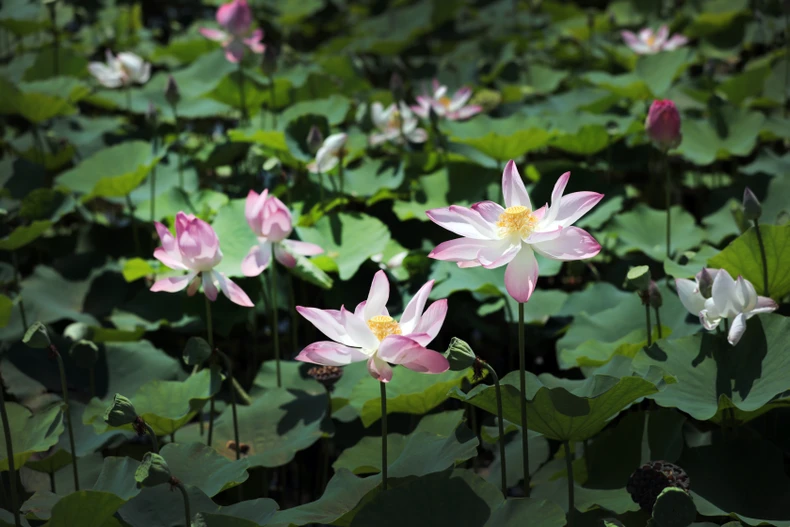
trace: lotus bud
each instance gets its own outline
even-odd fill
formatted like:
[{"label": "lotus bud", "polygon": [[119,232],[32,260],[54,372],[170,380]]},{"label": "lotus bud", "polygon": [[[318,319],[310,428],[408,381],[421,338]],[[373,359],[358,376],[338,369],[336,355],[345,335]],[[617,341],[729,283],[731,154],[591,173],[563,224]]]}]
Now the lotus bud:
[{"label": "lotus bud", "polygon": [[320,129],[317,125],[313,125],[310,129],[306,140],[309,150],[314,156],[320,148],[323,143],[324,138],[322,133]]},{"label": "lotus bud", "polygon": [[45,326],[39,321],[37,321],[28,328],[22,340],[29,347],[37,349],[43,349],[50,348],[52,344]]},{"label": "lotus bud", "polygon": [[180,91],[177,83],[171,74],[168,78],[165,89],[165,98],[170,105],[173,106],[177,105],[181,99]]},{"label": "lotus bud", "polygon": [[116,427],[120,427],[129,424],[133,424],[137,421],[138,416],[132,403],[129,399],[119,394],[115,394],[112,404],[106,410],[104,416],[104,421],[111,426]]},{"label": "lotus bud", "polygon": [[705,298],[711,298],[712,294],[712,288],[714,279],[706,268],[704,268],[696,275],[696,279],[701,295]]},{"label": "lotus bud", "polygon": [[165,460],[161,455],[148,452],[144,456],[141,464],[135,472],[135,479],[139,486],[150,487],[172,482],[173,476]]},{"label": "lotus bud", "polygon": [[455,371],[461,371],[474,366],[477,358],[474,352],[468,343],[456,337],[453,337],[448,348],[444,354],[450,365],[450,370]]},{"label": "lotus bud", "polygon": [[670,100],[656,100],[651,104],[645,124],[646,131],[649,137],[658,148],[665,151],[676,147],[682,142],[681,127],[681,120],[680,115],[674,102]]},{"label": "lotus bud", "polygon": [[662,296],[657,286],[656,282],[651,280],[648,289],[648,301],[653,308],[657,309],[661,307],[663,303]]},{"label": "lotus bud", "polygon": [[199,365],[205,362],[212,355],[212,349],[206,340],[199,337],[193,337],[188,338],[183,354],[183,359],[186,365],[191,366]]},{"label": "lotus bud", "polygon": [[649,266],[640,266],[633,267],[627,272],[626,282],[627,286],[637,291],[647,291],[651,282],[651,276]]},{"label": "lotus bud", "polygon": [[745,219],[755,221],[759,219],[762,213],[762,208],[760,202],[751,190],[747,186],[744,191],[743,202],[743,210]]}]

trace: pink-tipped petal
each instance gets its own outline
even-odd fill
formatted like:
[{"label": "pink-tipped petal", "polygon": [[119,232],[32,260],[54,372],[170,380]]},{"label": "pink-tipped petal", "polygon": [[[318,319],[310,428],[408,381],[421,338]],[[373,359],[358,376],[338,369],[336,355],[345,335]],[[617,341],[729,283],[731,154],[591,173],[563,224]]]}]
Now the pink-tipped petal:
[{"label": "pink-tipped petal", "polygon": [[483,218],[480,213],[473,209],[455,205],[452,205],[448,207],[450,211],[465,219],[468,224],[473,226],[476,230],[488,239],[495,239],[498,237],[497,232],[496,222],[490,222]]},{"label": "pink-tipped petal", "polygon": [[517,255],[508,265],[505,274],[505,284],[508,294],[518,302],[524,303],[528,301],[536,286],[539,271],[538,264],[531,249],[523,248]]},{"label": "pink-tipped petal", "polygon": [[683,306],[692,314],[696,316],[704,309],[705,299],[700,293],[695,281],[686,279],[676,279],[675,282],[678,296]]},{"label": "pink-tipped petal", "polygon": [[246,276],[251,277],[260,275],[269,265],[271,258],[271,246],[269,242],[253,246],[243,260],[241,266],[242,273]]},{"label": "pink-tipped petal", "polygon": [[406,335],[411,334],[417,325],[423,313],[424,308],[434,284],[434,280],[430,280],[423,285],[407,304],[399,321],[402,333]]},{"label": "pink-tipped petal", "polygon": [[188,296],[194,296],[197,292],[201,284],[201,278],[198,273],[194,273],[194,277],[191,280],[188,286],[186,291]]},{"label": "pink-tipped petal", "polygon": [[669,35],[669,30],[668,26],[664,23],[658,30],[655,35],[654,46],[660,49],[663,47]]},{"label": "pink-tipped petal", "polygon": [[435,302],[425,311],[412,331],[404,334],[408,336],[423,346],[427,346],[438,334],[445,320],[448,308],[447,303],[447,299],[442,299]]},{"label": "pink-tipped petal", "polygon": [[213,272],[205,272],[201,273],[203,289],[204,293],[208,299],[215,302],[218,295],[218,291],[217,287],[214,283],[214,279]]},{"label": "pink-tipped petal", "polygon": [[184,270],[188,269],[179,258],[177,259],[174,255],[169,254],[164,248],[160,247],[155,249],[153,256],[158,260],[171,269],[175,269]]},{"label": "pink-tipped petal", "polygon": [[261,41],[263,37],[263,32],[260,28],[252,32],[250,37],[243,39],[246,46],[254,53],[258,54],[262,54],[265,50],[265,45]]},{"label": "pink-tipped petal", "polygon": [[213,272],[215,279],[219,282],[220,288],[225,296],[235,304],[245,307],[253,307],[254,305],[251,300],[241,287],[221,273]]},{"label": "pink-tipped petal", "polygon": [[482,201],[472,205],[471,209],[476,212],[489,224],[495,225],[504,211],[504,208],[500,205],[492,201]]},{"label": "pink-tipped petal", "polygon": [[374,354],[368,361],[368,371],[373,378],[381,382],[387,382],[391,381],[393,372],[391,367],[383,360],[379,358]]},{"label": "pink-tipped petal", "polygon": [[542,255],[552,259],[565,261],[591,258],[597,255],[600,251],[601,247],[594,237],[584,230],[577,227],[569,227],[562,230],[561,234],[552,240],[531,244],[532,248]]},{"label": "pink-tipped petal", "polygon": [[275,258],[283,265],[288,268],[294,268],[296,265],[296,258],[291,254],[280,244],[275,244]]},{"label": "pink-tipped petal", "polygon": [[200,28],[199,30],[200,34],[212,41],[221,42],[225,41],[230,36],[223,31],[218,29],[206,28]]},{"label": "pink-tipped petal", "polygon": [[330,339],[339,343],[349,346],[355,346],[354,340],[348,335],[343,326],[341,312],[334,310],[323,310],[315,308],[297,306],[296,309],[299,314],[311,323],[320,331]]},{"label": "pink-tipped petal", "polygon": [[484,267],[488,269],[494,269],[506,265],[515,258],[517,254],[521,249],[521,243],[516,244],[512,244],[507,240],[503,240],[498,244],[487,247],[480,251],[478,255],[478,262]]},{"label": "pink-tipped petal", "polygon": [[774,311],[778,308],[778,303],[771,298],[762,296],[758,296],[755,308],[751,310],[752,314],[766,313]]},{"label": "pink-tipped petal", "polygon": [[455,120],[464,120],[469,118],[483,111],[483,109],[481,106],[473,105],[469,105],[447,115],[448,119]]},{"label": "pink-tipped petal", "polygon": [[247,196],[245,204],[245,217],[252,231],[258,236],[262,236],[261,229],[262,220],[260,217],[261,212],[268,195],[268,189],[266,189],[260,194],[251,189]]},{"label": "pink-tipped petal", "polygon": [[449,362],[443,355],[435,351],[427,349],[408,337],[397,335],[392,335],[385,338],[381,343],[377,356],[384,361],[395,364],[399,364],[413,371],[435,374],[442,373],[449,369]]},{"label": "pink-tipped petal", "polygon": [[307,346],[297,355],[296,360],[311,363],[330,366],[344,366],[356,362],[366,360],[370,357],[360,349],[346,346],[330,341],[319,341]]},{"label": "pink-tipped petal", "polygon": [[[366,322],[366,320],[348,311],[341,307],[341,321],[345,332],[356,346],[365,349],[377,349],[379,342]],[[369,305],[365,305],[364,312],[369,312]]]},{"label": "pink-tipped petal", "polygon": [[682,47],[688,43],[688,38],[679,34],[673,36],[664,44],[663,49],[667,51],[671,51]]},{"label": "pink-tipped petal", "polygon": [[289,251],[290,252],[297,255],[308,256],[323,254],[324,250],[318,245],[306,242],[294,240],[284,239],[281,243],[286,246]]},{"label": "pink-tipped petal", "polygon": [[570,226],[592,209],[604,196],[603,194],[585,191],[572,193],[562,197],[559,203],[558,209],[553,221],[560,225],[566,227]]},{"label": "pink-tipped petal", "polygon": [[252,12],[246,0],[234,0],[219,7],[216,14],[217,23],[225,28],[232,33],[238,35],[247,32],[252,22]]},{"label": "pink-tipped petal", "polygon": [[732,320],[728,334],[728,342],[733,346],[737,345],[744,333],[747,327],[747,319],[746,314],[740,313]]},{"label": "pink-tipped petal", "polygon": [[149,290],[153,292],[176,292],[184,290],[188,286],[190,281],[195,275],[195,273],[191,273],[186,275],[177,277],[172,277],[161,279],[155,282]]},{"label": "pink-tipped petal", "polygon": [[503,172],[502,186],[505,204],[506,207],[522,206],[533,209],[527,192],[521,177],[514,161],[510,160],[506,165]]},{"label": "pink-tipped petal", "polygon": [[[433,209],[426,211],[426,215],[436,224],[458,235],[479,240],[488,240],[492,239],[489,234],[482,232],[478,229],[479,222],[469,222],[469,215],[464,215],[458,212],[464,207],[456,206],[452,207]],[[473,211],[469,211],[473,214],[480,215]],[[479,221],[484,221],[481,216]]]},{"label": "pink-tipped petal", "polygon": [[383,270],[379,270],[374,276],[365,305],[363,315],[363,319],[366,321],[377,315],[381,315],[389,299],[390,287],[386,274]]},{"label": "pink-tipped petal", "polygon": [[630,31],[621,31],[621,36],[624,42],[630,47],[641,44],[637,35]]}]

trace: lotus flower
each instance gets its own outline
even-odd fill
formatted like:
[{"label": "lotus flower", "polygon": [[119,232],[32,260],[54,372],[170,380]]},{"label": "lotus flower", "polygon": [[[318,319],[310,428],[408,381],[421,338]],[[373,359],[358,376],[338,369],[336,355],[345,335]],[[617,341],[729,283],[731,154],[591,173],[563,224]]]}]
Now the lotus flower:
[{"label": "lotus flower", "polygon": [[308,256],[321,254],[324,250],[315,244],[286,239],[293,231],[292,218],[290,212],[283,202],[274,196],[268,196],[268,188],[260,194],[252,190],[248,193],[245,209],[245,216],[250,227],[258,238],[258,243],[252,247],[242,262],[242,272],[247,276],[257,276],[267,268],[270,262],[273,248],[276,259],[286,267],[293,268],[296,264],[294,254]]},{"label": "lotus flower", "polygon": [[369,141],[371,145],[377,145],[387,141],[402,143],[404,138],[414,143],[421,143],[427,141],[427,134],[425,130],[418,127],[418,121],[414,116],[410,108],[402,102],[397,106],[393,103],[385,109],[381,103],[375,101],[371,107],[371,115],[373,123],[381,132],[371,134]]},{"label": "lotus flower", "polygon": [[399,321],[391,317],[386,307],[389,295],[389,284],[385,271],[378,271],[374,277],[367,300],[360,303],[352,313],[343,307],[339,310],[326,310],[297,306],[297,311],[331,340],[313,343],[302,350],[295,360],[329,366],[343,366],[354,362],[367,361],[369,374],[381,382],[390,382],[393,372],[389,363],[401,365],[414,371],[426,373],[442,373],[450,368],[447,360],[441,353],[425,348],[436,336],[444,321],[447,311],[447,299],[435,301],[423,314],[424,308],[434,282],[428,281],[408,303]]},{"label": "lotus flower", "polygon": [[106,52],[106,63],[96,62],[91,62],[88,66],[89,71],[104,87],[111,88],[128,87],[133,83],[144,84],[150,79],[151,71],[151,65],[134,53],[126,52],[122,52],[115,56],[108,50]]},{"label": "lotus flower", "polygon": [[227,60],[232,63],[240,62],[245,52],[245,48],[249,48],[253,53],[262,54],[265,50],[265,45],[261,43],[263,32],[260,28],[250,32],[252,21],[252,12],[246,0],[235,0],[223,5],[217,10],[216,17],[217,22],[224,30],[208,28],[201,28],[200,33],[205,37],[214,41],[220,42],[225,50]]},{"label": "lotus flower", "polygon": [[425,212],[433,222],[463,237],[441,243],[428,255],[432,258],[457,262],[459,267],[481,266],[491,269],[506,265],[505,284],[508,293],[518,302],[528,301],[536,285],[539,269],[534,254],[536,252],[547,258],[564,261],[592,258],[600,252],[600,245],[588,232],[572,225],[602,199],[603,195],[595,192],[578,192],[562,196],[571,172],[566,172],[557,180],[552,193],[551,206],[546,205],[535,211],[515,164],[511,159],[504,169],[502,184],[506,209],[491,201],[478,202],[470,208],[458,206],[429,210]]},{"label": "lotus flower", "polygon": [[[728,342],[733,346],[738,343],[746,329],[747,320],[756,314],[772,312],[779,307],[773,299],[757,295],[755,288],[749,281],[740,276],[735,281],[725,269],[706,269],[696,276],[696,280],[676,279],[676,284],[679,297],[685,308],[691,313],[699,317],[704,329],[712,330],[718,327],[722,319],[731,320],[728,335]],[[712,278],[712,286],[709,291],[705,284]]]},{"label": "lotus flower", "polygon": [[222,273],[213,270],[221,261],[223,256],[216,233],[209,224],[193,215],[179,212],[175,220],[176,234],[175,238],[161,222],[154,222],[162,244],[154,252],[154,257],[170,268],[187,271],[186,275],[161,279],[154,283],[150,291],[178,292],[186,288],[189,296],[195,295],[202,281],[204,293],[212,301],[216,300],[219,288],[225,296],[238,305],[252,307],[253,303],[242,289]]},{"label": "lotus flower", "polygon": [[645,123],[646,132],[655,145],[660,149],[667,150],[677,147],[682,142],[681,127],[681,118],[676,106],[672,100],[655,100],[651,105]]},{"label": "lotus flower", "polygon": [[324,140],[322,145],[316,153],[316,158],[314,162],[308,164],[307,167],[312,173],[327,173],[337,166],[340,161],[341,157],[345,155],[345,145],[347,141],[347,134],[340,133],[330,135]]},{"label": "lotus flower", "polygon": [[462,88],[456,91],[452,98],[447,96],[448,90],[447,86],[439,84],[438,80],[434,79],[432,93],[427,92],[420,96],[416,97],[418,105],[410,107],[414,113],[422,118],[428,119],[431,107],[437,116],[446,118],[453,121],[466,119],[482,111],[482,107],[475,105],[466,105],[472,94],[471,88]]},{"label": "lotus flower", "polygon": [[621,36],[628,47],[638,54],[654,54],[663,51],[671,51],[683,46],[689,41],[684,35],[677,34],[668,39],[669,35],[669,30],[667,25],[662,25],[656,33],[650,28],[643,28],[637,35],[629,31],[622,31]]}]

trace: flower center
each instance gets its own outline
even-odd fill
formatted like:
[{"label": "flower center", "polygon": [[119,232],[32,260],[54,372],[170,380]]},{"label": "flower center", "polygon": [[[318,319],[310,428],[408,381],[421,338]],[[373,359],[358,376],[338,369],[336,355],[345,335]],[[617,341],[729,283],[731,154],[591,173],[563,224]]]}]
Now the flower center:
[{"label": "flower center", "polygon": [[451,104],[451,100],[448,96],[444,96],[440,98],[439,97],[438,101],[440,104],[446,108],[449,108]]},{"label": "flower center", "polygon": [[401,129],[402,121],[400,113],[398,110],[394,110],[389,120],[388,124],[390,128],[396,128]]},{"label": "flower center", "polygon": [[401,329],[398,323],[391,317],[384,315],[377,315],[367,321],[368,326],[379,341],[381,341],[386,337],[392,335],[401,335]]},{"label": "flower center", "polygon": [[508,207],[499,217],[497,224],[501,238],[515,234],[518,234],[521,239],[526,238],[534,231],[537,226],[539,221],[528,207],[519,205],[519,206]]},{"label": "flower center", "polygon": [[646,41],[647,45],[651,47],[654,46],[654,45],[656,41],[656,37],[655,35],[651,35],[647,37]]}]

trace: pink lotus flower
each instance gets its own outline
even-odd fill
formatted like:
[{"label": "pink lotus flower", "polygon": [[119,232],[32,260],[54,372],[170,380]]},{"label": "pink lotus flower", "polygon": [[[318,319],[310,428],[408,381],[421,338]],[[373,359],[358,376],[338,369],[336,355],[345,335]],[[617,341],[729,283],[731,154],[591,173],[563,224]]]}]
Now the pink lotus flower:
[{"label": "pink lotus flower", "polygon": [[643,28],[637,35],[629,31],[622,31],[621,36],[628,47],[638,54],[654,54],[663,51],[671,51],[683,46],[689,41],[684,35],[677,34],[668,39],[669,35],[669,30],[667,25],[662,25],[656,33],[650,28]]},{"label": "pink lotus flower", "polygon": [[367,300],[360,303],[353,313],[341,306],[340,310],[326,310],[297,306],[297,311],[331,340],[313,343],[302,350],[295,360],[322,365],[343,366],[354,362],[367,361],[369,374],[381,382],[389,382],[392,377],[392,369],[388,363],[399,364],[414,371],[426,373],[441,373],[449,369],[449,363],[441,353],[425,348],[437,335],[444,321],[447,311],[447,299],[435,301],[423,314],[424,308],[434,282],[428,281],[408,303],[399,322],[392,318],[386,308],[389,295],[389,285],[385,271],[378,271],[374,277]]},{"label": "pink lotus flower", "polygon": [[292,268],[297,264],[294,254],[298,255],[311,256],[323,253],[323,249],[315,244],[285,239],[293,232],[292,217],[290,212],[283,202],[274,196],[268,196],[268,188],[259,194],[252,190],[248,193],[245,209],[245,216],[250,227],[258,238],[258,244],[252,247],[242,262],[242,272],[247,276],[257,276],[267,268],[271,260],[272,248],[278,261],[287,267]]},{"label": "pink lotus flower", "polygon": [[187,271],[186,275],[161,279],[154,283],[150,291],[178,292],[186,288],[189,296],[195,295],[202,281],[204,293],[212,301],[216,300],[219,288],[225,296],[238,305],[252,307],[253,303],[242,289],[223,274],[213,270],[221,261],[223,256],[216,233],[209,224],[193,215],[179,212],[175,220],[176,234],[175,238],[161,222],[154,223],[162,244],[154,252],[154,257],[170,268]]},{"label": "pink lotus flower", "polygon": [[578,192],[562,196],[571,172],[566,172],[557,180],[552,193],[551,206],[546,205],[535,211],[515,164],[511,159],[504,169],[502,184],[506,209],[491,201],[478,202],[470,208],[458,206],[429,210],[425,212],[433,222],[463,237],[441,243],[428,255],[432,258],[457,262],[459,267],[472,267],[481,266],[491,269],[506,265],[505,284],[508,293],[518,302],[527,302],[535,288],[539,271],[534,252],[551,259],[567,261],[591,258],[599,253],[600,245],[588,232],[572,225],[602,199],[603,195],[595,192]]},{"label": "pink lotus flower", "polygon": [[[771,298],[758,296],[754,287],[749,281],[740,276],[735,281],[725,269],[704,269],[705,273],[698,274],[696,281],[685,279],[676,279],[677,292],[682,303],[690,313],[699,317],[704,329],[712,330],[718,327],[722,319],[732,320],[728,334],[728,342],[734,346],[739,342],[746,329],[746,321],[756,314],[772,312],[778,308],[778,304]],[[712,278],[712,288],[709,282]]]},{"label": "pink lotus flower", "polygon": [[655,100],[651,105],[645,123],[645,127],[648,135],[657,147],[663,150],[668,150],[676,147],[682,142],[681,127],[681,120],[680,115],[673,101],[669,100]]},{"label": "pink lotus flower", "polygon": [[414,143],[422,143],[426,141],[428,136],[425,130],[418,127],[419,123],[408,106],[401,101],[398,105],[394,103],[385,109],[380,102],[374,102],[371,106],[371,118],[374,125],[378,128],[379,132],[370,134],[369,143],[374,146],[389,141],[397,143],[403,143],[404,139]]},{"label": "pink lotus flower", "polygon": [[226,54],[227,60],[233,63],[239,63],[243,57],[246,48],[257,54],[262,54],[265,50],[265,45],[261,43],[263,33],[262,29],[257,29],[250,34],[249,30],[252,23],[252,13],[246,0],[234,0],[231,2],[223,5],[217,10],[216,17],[217,22],[224,30],[205,28],[200,28],[200,33],[205,37],[214,41],[221,42]]},{"label": "pink lotus flower", "polygon": [[122,52],[115,56],[108,50],[105,51],[106,63],[96,62],[89,63],[88,68],[89,72],[97,79],[99,83],[108,88],[112,88],[127,87],[134,83],[143,85],[150,79],[151,71],[151,64],[146,62],[139,56],[130,52]]},{"label": "pink lotus flower", "polygon": [[414,113],[422,118],[427,119],[432,108],[438,117],[444,117],[452,121],[465,119],[482,112],[482,107],[475,105],[466,105],[472,94],[471,88],[462,88],[455,92],[452,98],[447,97],[448,87],[440,84],[435,78],[433,84],[433,92],[428,94],[427,90],[422,96],[415,97],[419,105],[410,106]]}]

